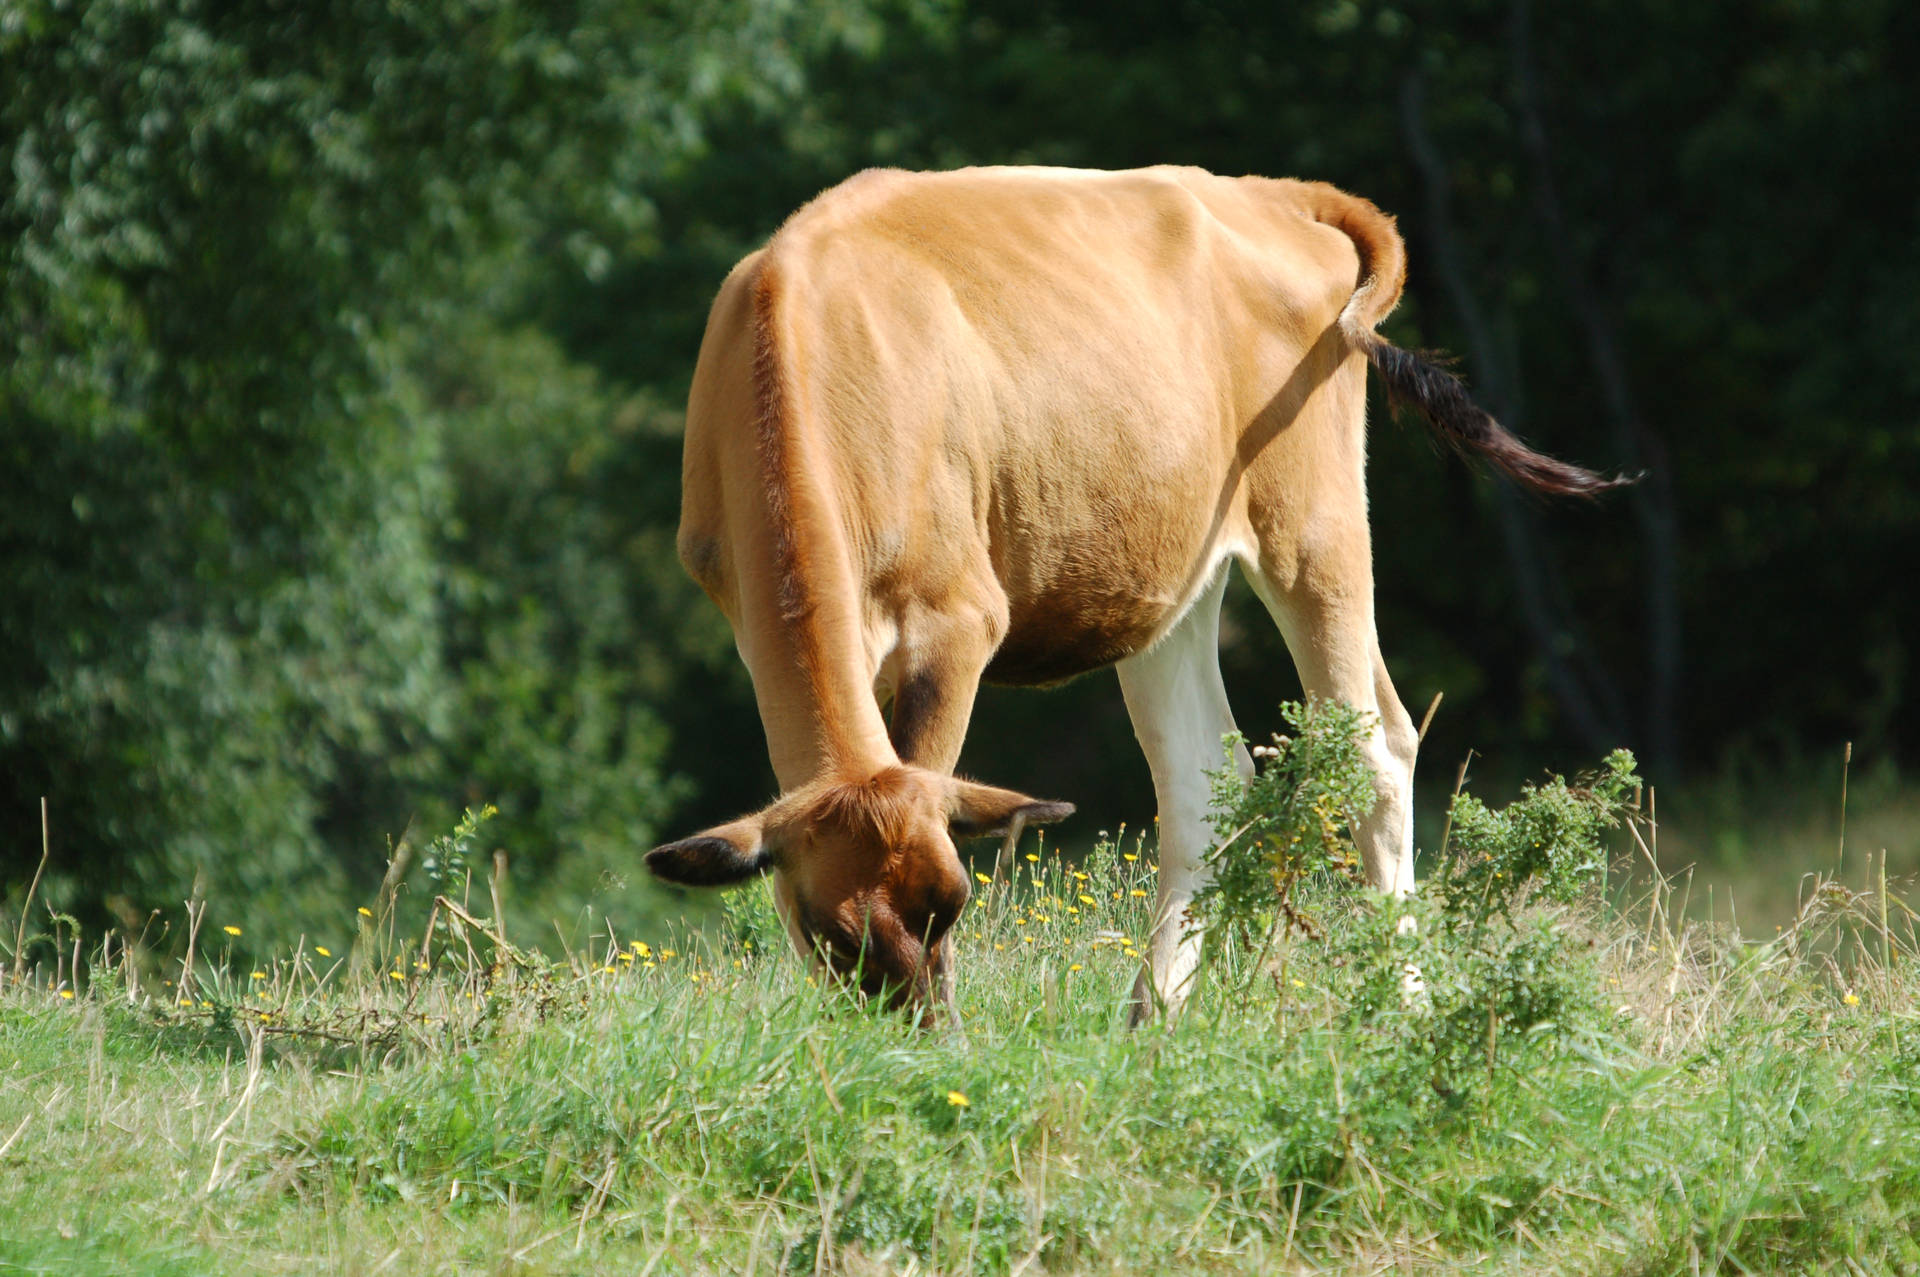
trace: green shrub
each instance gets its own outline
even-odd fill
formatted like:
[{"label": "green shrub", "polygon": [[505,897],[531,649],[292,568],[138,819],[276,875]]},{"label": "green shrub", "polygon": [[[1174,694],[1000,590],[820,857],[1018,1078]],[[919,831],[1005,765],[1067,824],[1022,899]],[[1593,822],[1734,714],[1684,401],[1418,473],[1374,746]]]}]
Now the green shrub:
[{"label": "green shrub", "polygon": [[[1312,988],[1333,1007],[1336,1027],[1363,1045],[1353,1084],[1389,1100],[1369,1110],[1367,1124],[1381,1135],[1442,1120],[1580,1040],[1606,1034],[1609,1022],[1584,924],[1565,907],[1606,881],[1606,832],[1617,825],[1638,782],[1631,754],[1616,750],[1595,776],[1573,784],[1555,776],[1499,811],[1462,792],[1452,805],[1450,844],[1418,896],[1400,903],[1351,889],[1360,881],[1351,829],[1373,802],[1373,779],[1362,750],[1369,720],[1344,704],[1312,702],[1281,707],[1293,733],[1255,751],[1257,774],[1248,782],[1231,765],[1214,775],[1219,842],[1209,855],[1214,881],[1195,899],[1195,916],[1207,924],[1210,969],[1267,970],[1282,1024],[1294,990]],[[1272,963],[1236,963],[1236,954],[1256,938]]]}]

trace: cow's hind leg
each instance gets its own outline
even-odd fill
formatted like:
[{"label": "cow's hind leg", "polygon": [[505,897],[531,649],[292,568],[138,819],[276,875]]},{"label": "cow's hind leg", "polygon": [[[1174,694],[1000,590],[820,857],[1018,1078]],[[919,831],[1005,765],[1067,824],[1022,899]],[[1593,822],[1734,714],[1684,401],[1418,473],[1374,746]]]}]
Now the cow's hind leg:
[{"label": "cow's hind leg", "polygon": [[[1212,841],[1208,772],[1223,766],[1222,737],[1235,729],[1218,665],[1219,612],[1226,581],[1226,564],[1177,626],[1159,644],[1118,664],[1117,670],[1132,723],[1152,771],[1159,813],[1160,873],[1148,968],[1142,971],[1134,992],[1133,1019],[1137,1023],[1150,1017],[1160,1005],[1175,1011],[1187,996],[1199,955],[1198,937],[1188,934],[1187,906],[1206,879],[1205,854]],[[1245,748],[1236,746],[1235,764],[1250,777],[1253,766]]]},{"label": "cow's hind leg", "polygon": [[1370,885],[1398,896],[1410,892],[1415,882],[1411,794],[1417,734],[1392,685],[1378,645],[1374,619],[1370,544],[1364,518],[1364,500],[1355,500],[1351,508],[1360,518],[1343,520],[1339,529],[1319,528],[1308,552],[1295,540],[1282,559],[1265,550],[1250,580],[1282,631],[1308,697],[1344,701],[1372,719],[1364,751],[1375,775],[1377,800],[1371,812],[1359,821],[1355,836]]}]

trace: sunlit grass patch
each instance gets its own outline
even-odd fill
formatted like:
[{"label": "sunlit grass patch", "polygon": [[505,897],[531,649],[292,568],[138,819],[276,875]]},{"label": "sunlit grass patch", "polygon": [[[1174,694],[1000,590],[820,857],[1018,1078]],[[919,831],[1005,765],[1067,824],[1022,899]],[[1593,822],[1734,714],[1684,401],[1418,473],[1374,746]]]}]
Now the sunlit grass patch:
[{"label": "sunlit grass patch", "polygon": [[[862,1007],[791,957],[763,886],[738,895],[712,930],[604,936],[567,954],[544,955],[499,932],[483,884],[398,910],[388,897],[342,913],[343,940],[259,936],[242,911],[208,913],[193,950],[145,971],[117,941],[22,974],[0,1001],[0,1261],[107,1271],[461,1270],[675,1272],[1333,1271],[1386,1264],[1432,1271],[1909,1271],[1920,1262],[1920,1034],[1912,925],[1895,898],[1822,887],[1815,908],[1760,945],[1690,920],[1663,889],[1610,903],[1575,873],[1560,901],[1515,897],[1487,958],[1448,948],[1444,891],[1430,890],[1413,940],[1378,899],[1323,875],[1303,879],[1293,900],[1315,934],[1224,945],[1181,1021],[1127,1029],[1125,1002],[1140,967],[1157,894],[1152,838],[1119,829],[1084,857],[1030,842],[976,896],[957,928],[963,1036]],[[1470,910],[1510,884],[1497,850],[1449,879]],[[1406,999],[1397,968],[1410,944],[1426,968],[1428,1000]]]}]

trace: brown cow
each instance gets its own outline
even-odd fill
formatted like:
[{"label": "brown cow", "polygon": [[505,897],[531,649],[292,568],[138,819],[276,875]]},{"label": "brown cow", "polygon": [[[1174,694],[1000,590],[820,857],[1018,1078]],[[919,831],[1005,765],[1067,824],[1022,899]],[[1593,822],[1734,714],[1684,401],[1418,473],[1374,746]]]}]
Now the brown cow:
[{"label": "brown cow", "polygon": [[1457,379],[1373,332],[1402,290],[1405,249],[1390,217],[1329,185],[1165,167],[1117,173],[1037,168],[865,172],[810,202],[728,276],[711,311],[687,410],[680,557],[729,620],[750,673],[782,797],[765,810],[648,853],[649,868],[669,882],[723,886],[771,869],[780,912],[799,950],[899,1002],[953,1001],[949,932],[971,893],[953,838],[1062,818],[1073,808],[952,777],[980,680],[1041,685],[1114,664],[1154,780],[1161,817],[1161,876],[1150,967],[1136,988],[1136,1015],[1183,999],[1196,952],[1181,919],[1205,869],[1209,768],[1233,724],[1217,665],[1218,615],[1228,560],[1237,560],[1280,627],[1309,696],[1342,699],[1371,715],[1378,802],[1357,834],[1371,884],[1398,895],[1414,885],[1410,785],[1416,736],[1377,648],[1364,470],[1366,366],[1452,444],[1539,490],[1586,495],[1617,483],[1532,452],[1471,403]]}]

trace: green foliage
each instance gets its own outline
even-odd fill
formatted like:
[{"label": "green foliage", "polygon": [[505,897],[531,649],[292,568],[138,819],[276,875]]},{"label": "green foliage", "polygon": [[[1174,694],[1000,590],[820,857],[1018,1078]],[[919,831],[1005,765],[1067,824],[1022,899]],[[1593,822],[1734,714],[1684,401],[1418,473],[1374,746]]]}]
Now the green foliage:
[{"label": "green foliage", "polygon": [[437,891],[458,888],[470,871],[475,839],[482,827],[498,813],[498,809],[489,804],[477,810],[467,809],[451,832],[437,836],[431,840],[422,858],[421,867],[431,887]]},{"label": "green foliage", "polygon": [[196,893],[248,900],[255,917],[316,927],[381,876],[381,850],[412,821],[441,826],[461,807],[496,800],[512,863],[542,908],[572,910],[639,852],[677,791],[662,773],[661,701],[713,625],[656,625],[655,616],[691,612],[691,589],[656,585],[670,569],[671,483],[650,482],[637,520],[627,473],[671,450],[672,417],[607,392],[536,333],[511,322],[533,242],[556,245],[546,269],[585,272],[652,224],[646,185],[702,145],[703,115],[742,101],[762,110],[797,89],[799,52],[858,30],[860,6],[822,8],[793,43],[797,15],[765,0],[725,0],[689,16],[612,0],[570,6],[334,0],[289,11],[111,0],[79,5],[27,0],[0,13],[0,172],[0,421],[0,585],[15,602],[0,618],[0,864],[30,869],[39,796],[50,798],[56,855],[45,889],[53,898],[135,929],[149,907]]},{"label": "green foliage", "polygon": [[1373,780],[1361,749],[1370,723],[1348,706],[1314,703],[1281,707],[1294,732],[1255,752],[1256,775],[1244,781],[1232,764],[1214,775],[1217,842],[1207,858],[1215,879],[1196,896],[1194,915],[1208,926],[1209,966],[1233,970],[1255,944],[1263,961],[1280,945],[1270,969],[1283,1023],[1292,989],[1306,986],[1290,969],[1295,931],[1318,951],[1303,961],[1325,968],[1320,980],[1360,1047],[1353,1064],[1355,1084],[1378,1099],[1368,1120],[1384,1129],[1424,1130],[1485,1103],[1536,1067],[1609,1032],[1593,954],[1565,913],[1542,908],[1549,902],[1571,903],[1603,881],[1609,856],[1603,840],[1639,784],[1631,754],[1616,750],[1596,777],[1576,787],[1556,776],[1499,811],[1462,792],[1454,802],[1451,851],[1415,900],[1389,903],[1353,893],[1358,877],[1350,830],[1373,801]]},{"label": "green foliage", "polygon": [[1599,772],[1573,787],[1556,775],[1542,785],[1526,785],[1519,800],[1496,812],[1469,793],[1458,793],[1450,810],[1448,844],[1426,888],[1451,930],[1466,924],[1481,928],[1493,913],[1511,920],[1514,908],[1531,897],[1568,903],[1587,890],[1604,886],[1609,858],[1603,835],[1620,824],[1630,796],[1637,802],[1640,781],[1631,752],[1619,750],[1606,757]]},{"label": "green foliage", "polygon": [[1303,922],[1292,908],[1297,888],[1309,876],[1327,871],[1357,882],[1359,865],[1351,843],[1352,827],[1376,802],[1373,775],[1362,746],[1371,721],[1343,702],[1317,701],[1282,703],[1281,713],[1294,735],[1275,735],[1271,746],[1255,747],[1256,772],[1250,780],[1243,778],[1234,763],[1234,751],[1245,742],[1236,734],[1226,739],[1227,765],[1210,775],[1215,843],[1206,856],[1210,880],[1197,894],[1189,910],[1197,925],[1211,924],[1207,942],[1217,958],[1220,945],[1270,931],[1278,915],[1295,925]]},{"label": "green foliage", "polygon": [[754,882],[722,894],[720,903],[725,923],[725,936],[734,947],[743,952],[778,953],[788,946],[786,929],[781,923],[773,897],[770,878],[763,876]]}]

